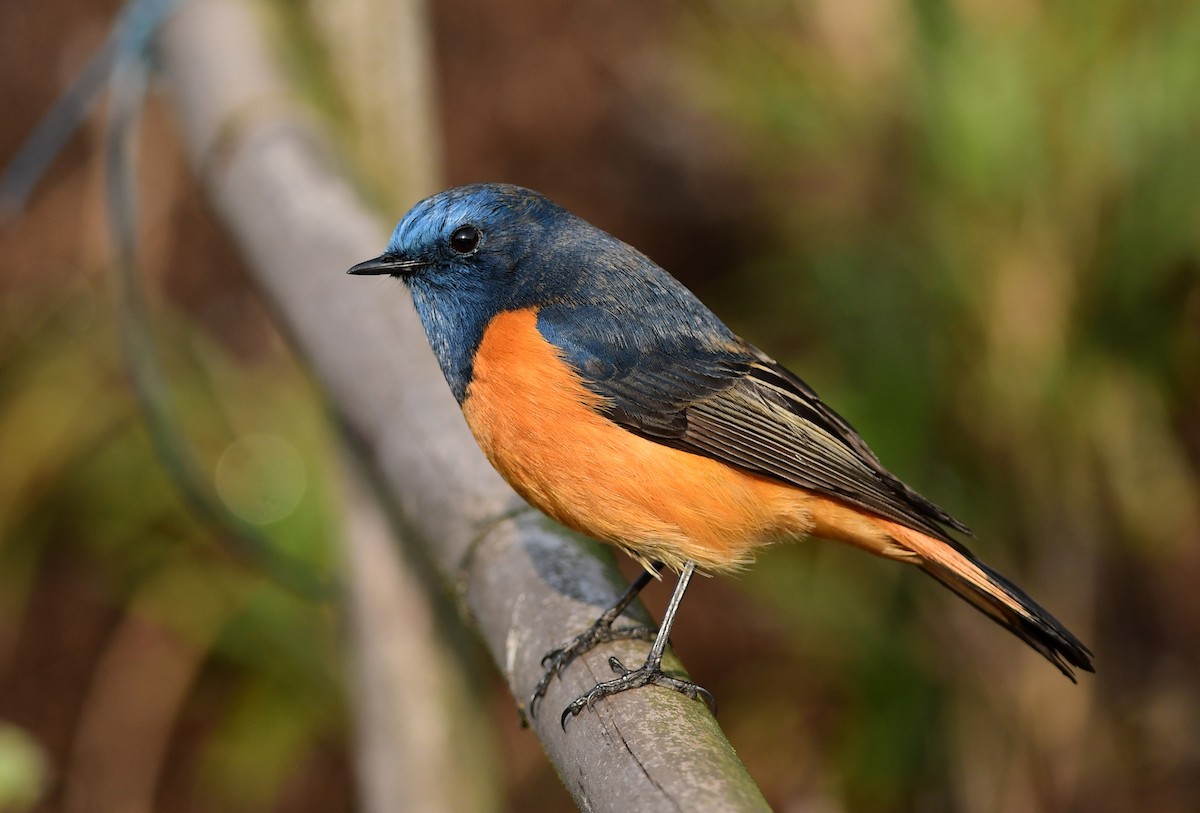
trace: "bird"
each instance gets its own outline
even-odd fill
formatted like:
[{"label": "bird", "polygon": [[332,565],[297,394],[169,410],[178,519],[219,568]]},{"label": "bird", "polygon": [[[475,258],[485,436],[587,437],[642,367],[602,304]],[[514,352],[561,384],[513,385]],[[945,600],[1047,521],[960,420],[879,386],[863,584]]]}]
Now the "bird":
[{"label": "bird", "polygon": [[[700,685],[664,673],[661,662],[671,626],[693,573],[719,574],[743,569],[764,546],[811,536],[840,542],[920,569],[1033,648],[1074,682],[1074,668],[1094,672],[1092,653],[1078,638],[1015,584],[982,562],[951,534],[970,535],[968,527],[890,473],[858,433],[799,377],[735,333],[688,289],[644,254],[532,190],[510,184],[480,183],[455,187],[420,201],[399,221],[383,253],[348,269],[352,275],[389,275],[406,283],[432,350],[475,438],[490,462],[523,499],[569,528],[627,552],[644,570],[620,599],[584,631],[542,660],[547,670],[528,701],[531,716],[551,681],[587,650],[618,637],[654,640],[644,665],[632,670],[610,657],[615,679],[601,682],[562,711],[561,724],[606,697],[647,685],[662,686],[716,705]],[[665,568],[680,574],[658,631],[612,625],[638,593]]]}]

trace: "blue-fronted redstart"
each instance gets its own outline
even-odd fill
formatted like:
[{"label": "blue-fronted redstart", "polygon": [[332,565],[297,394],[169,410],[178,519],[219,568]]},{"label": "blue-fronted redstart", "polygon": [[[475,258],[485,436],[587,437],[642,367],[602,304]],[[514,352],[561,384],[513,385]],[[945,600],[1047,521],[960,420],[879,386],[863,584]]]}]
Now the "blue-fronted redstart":
[{"label": "blue-fronted redstart", "polygon": [[695,697],[704,690],[661,672],[661,657],[674,615],[693,570],[724,572],[747,564],[760,546],[811,535],[844,542],[883,557],[915,565],[1020,638],[1074,680],[1072,666],[1092,672],[1092,654],[1072,633],[1011,582],[979,561],[948,532],[968,529],[887,471],[860,436],[802,380],[738,336],[681,284],[643,254],[529,190],[498,183],[455,188],[420,202],[399,222],[383,255],[349,269],[352,274],[389,274],[407,282],[428,338],[471,429],[490,461],[524,499],[567,526],[625,550],[648,570],[593,627],[550,656],[550,669],[532,697],[531,712],[553,676],[589,647],[619,635],[611,623],[663,565],[681,576],[647,662],[633,671],[614,663],[619,676],[578,699],[563,714],[563,721],[597,699],[648,683],[665,685]]}]

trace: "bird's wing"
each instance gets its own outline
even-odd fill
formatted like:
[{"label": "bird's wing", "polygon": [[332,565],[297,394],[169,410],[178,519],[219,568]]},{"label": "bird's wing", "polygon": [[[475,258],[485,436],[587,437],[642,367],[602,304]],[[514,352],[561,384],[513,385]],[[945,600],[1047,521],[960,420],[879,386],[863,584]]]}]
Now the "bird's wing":
[{"label": "bird's wing", "polygon": [[585,320],[592,328],[586,335],[539,320],[539,326],[580,374],[586,386],[604,399],[603,414],[618,425],[647,439],[717,460],[852,504],[957,546],[942,526],[969,533],[968,528],[889,473],[851,425],[828,407],[806,383],[760,351],[731,335],[711,342],[696,340],[689,331],[639,331],[631,337],[626,330],[596,332],[596,319]]}]

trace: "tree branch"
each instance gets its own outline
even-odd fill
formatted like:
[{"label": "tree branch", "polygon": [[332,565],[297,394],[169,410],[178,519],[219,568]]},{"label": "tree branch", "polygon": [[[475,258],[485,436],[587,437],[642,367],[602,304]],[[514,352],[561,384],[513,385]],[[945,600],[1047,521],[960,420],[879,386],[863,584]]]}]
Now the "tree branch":
[{"label": "tree branch", "polygon": [[[394,281],[348,279],[343,270],[382,249],[387,231],[334,168],[317,127],[298,113],[294,99],[265,51],[258,22],[242,0],[194,0],[174,17],[161,40],[194,164],[226,224],[246,254],[258,285],[286,332],[328,390],[357,447],[375,469],[412,533],[427,544],[432,557],[454,587],[517,698],[526,697],[541,675],[540,657],[591,621],[624,588],[610,558],[527,509],[491,469],[472,440],[433,359],[405,291]],[[648,689],[607,699],[560,730],[556,710],[610,674],[605,660],[613,653],[635,661],[635,644],[592,652],[553,682],[534,729],[580,808],[591,810],[766,810],[765,802],[704,705],[671,692]],[[396,155],[396,161],[421,162],[421,155]]]}]

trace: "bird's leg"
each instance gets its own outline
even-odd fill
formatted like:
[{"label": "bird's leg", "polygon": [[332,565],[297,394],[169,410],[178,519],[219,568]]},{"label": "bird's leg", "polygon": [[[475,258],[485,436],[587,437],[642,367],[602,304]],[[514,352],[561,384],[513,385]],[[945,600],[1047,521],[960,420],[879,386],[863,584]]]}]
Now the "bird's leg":
[{"label": "bird's leg", "polygon": [[562,647],[547,653],[542,659],[542,665],[548,668],[531,695],[528,706],[530,717],[536,716],[536,705],[544,696],[552,679],[561,674],[570,663],[599,644],[616,640],[653,640],[656,630],[653,626],[641,625],[616,628],[612,626],[615,621],[659,572],[665,567],[660,561],[652,564],[653,572],[643,571],[631,584],[620,598],[600,616],[589,628]]},{"label": "bird's leg", "polygon": [[648,685],[662,686],[679,692],[693,699],[702,697],[714,713],[716,708],[715,699],[709,691],[694,683],[669,676],[662,671],[661,664],[670,629],[695,567],[695,563],[689,561],[684,568],[671,598],[653,646],[643,666],[634,670],[629,670],[615,657],[610,657],[609,665],[619,676],[612,680],[600,683],[587,693],[574,701],[563,711],[560,722],[564,729],[568,718],[578,715],[585,708],[591,708],[597,700],[632,689]]}]

